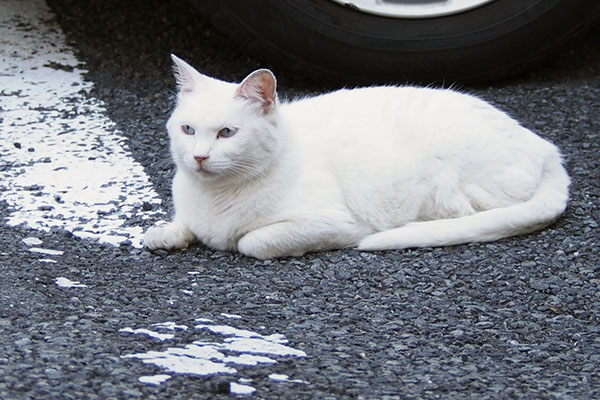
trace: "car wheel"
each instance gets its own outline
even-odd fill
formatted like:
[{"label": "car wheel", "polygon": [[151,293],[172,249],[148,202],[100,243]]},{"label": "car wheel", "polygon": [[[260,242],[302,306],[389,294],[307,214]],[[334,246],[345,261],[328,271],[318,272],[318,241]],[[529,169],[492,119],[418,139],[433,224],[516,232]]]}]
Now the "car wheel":
[{"label": "car wheel", "polygon": [[355,0],[191,0],[219,31],[229,36],[265,62],[323,79],[345,84],[416,82],[475,83],[495,80],[519,72],[551,54],[558,48],[596,24],[600,16],[600,2],[596,0],[496,0]]}]

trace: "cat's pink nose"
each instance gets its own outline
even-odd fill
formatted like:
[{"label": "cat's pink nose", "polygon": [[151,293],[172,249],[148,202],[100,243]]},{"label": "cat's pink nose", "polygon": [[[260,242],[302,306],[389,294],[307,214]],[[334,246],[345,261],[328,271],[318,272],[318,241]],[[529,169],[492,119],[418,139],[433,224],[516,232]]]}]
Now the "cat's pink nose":
[{"label": "cat's pink nose", "polygon": [[207,159],[209,158],[206,156],[194,156],[194,158],[198,164],[203,164],[201,163]]}]

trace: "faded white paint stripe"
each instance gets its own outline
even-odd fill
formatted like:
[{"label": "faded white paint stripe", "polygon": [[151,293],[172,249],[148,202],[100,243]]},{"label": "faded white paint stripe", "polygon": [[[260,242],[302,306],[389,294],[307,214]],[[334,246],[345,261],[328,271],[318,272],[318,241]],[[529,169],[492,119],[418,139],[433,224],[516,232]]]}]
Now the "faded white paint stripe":
[{"label": "faded white paint stripe", "polygon": [[173,334],[163,334],[146,329],[142,328],[134,329],[130,327],[126,327],[119,330],[119,332],[134,334],[141,334],[161,341],[174,339],[175,335]]},{"label": "faded white paint stripe", "polygon": [[134,246],[141,247],[141,227],[126,225],[129,218],[160,219],[160,211],[143,211],[143,202],[151,204],[153,210],[160,210],[160,199],[153,189],[141,165],[132,159],[124,139],[115,128],[115,124],[105,116],[105,108],[102,102],[87,96],[93,84],[83,79],[83,67],[66,44],[60,28],[51,22],[51,13],[43,0],[4,0],[0,4],[0,199],[9,204],[10,212],[7,222],[11,225],[24,224],[32,228],[45,231],[58,227],[70,231],[77,236],[114,244],[130,240]]},{"label": "faded white paint stripe", "polygon": [[61,277],[59,277],[55,279],[55,281],[56,285],[63,288],[85,288],[88,286],[77,281],[73,281],[67,278]]},{"label": "faded white paint stripe", "polygon": [[254,393],[256,389],[250,386],[234,382],[230,382],[230,392],[233,394],[242,395],[246,395]]},{"label": "faded white paint stripe", "polygon": [[171,378],[171,376],[170,375],[162,374],[157,374],[159,375],[145,376],[141,376],[137,379],[142,383],[153,385],[159,385],[165,382]]},{"label": "faded white paint stripe", "polygon": [[[284,345],[288,340],[281,334],[262,335],[256,332],[231,326],[221,325],[214,325],[212,330],[208,328],[212,325],[200,325],[195,328],[201,330],[208,330],[222,338],[220,342],[195,341],[182,347],[169,347],[165,350],[161,351],[152,350],[147,352],[123,355],[122,358],[142,360],[144,364],[151,364],[175,374],[188,374],[196,376],[204,376],[216,374],[231,374],[244,373],[230,366],[230,364],[241,366],[261,366],[276,365],[278,357],[307,357],[306,352]],[[241,378],[238,383],[231,382],[231,389],[240,390],[235,394],[249,394],[255,391],[254,387],[243,385],[252,381],[246,378]],[[300,380],[289,380],[288,375],[270,374],[271,381],[278,382],[307,383]],[[174,322],[152,325],[177,326]],[[124,328],[119,331],[133,333],[132,328]],[[204,317],[197,320],[208,321]]]}]

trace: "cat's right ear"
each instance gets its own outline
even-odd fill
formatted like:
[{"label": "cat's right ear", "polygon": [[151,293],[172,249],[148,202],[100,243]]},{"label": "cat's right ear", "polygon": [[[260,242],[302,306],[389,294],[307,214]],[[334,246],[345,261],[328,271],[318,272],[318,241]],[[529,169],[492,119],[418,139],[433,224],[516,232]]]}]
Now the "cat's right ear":
[{"label": "cat's right ear", "polygon": [[181,93],[189,93],[193,92],[196,87],[198,78],[200,74],[190,65],[184,61],[173,54],[171,54],[171,58],[174,64],[174,73],[179,91]]}]

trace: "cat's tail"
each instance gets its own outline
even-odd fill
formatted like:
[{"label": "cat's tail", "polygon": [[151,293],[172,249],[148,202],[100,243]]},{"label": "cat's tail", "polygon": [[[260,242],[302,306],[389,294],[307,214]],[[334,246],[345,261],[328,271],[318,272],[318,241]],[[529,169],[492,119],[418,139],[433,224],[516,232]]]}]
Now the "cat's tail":
[{"label": "cat's tail", "polygon": [[376,233],[368,236],[359,243],[358,250],[386,250],[419,247],[427,247],[453,245],[471,242],[488,242],[511,236],[528,233],[542,228],[548,225],[565,211],[567,203],[570,180],[562,164],[560,157],[554,156],[546,160],[539,185],[531,198],[525,202],[501,208],[492,209],[457,218],[410,223],[398,228]]}]

